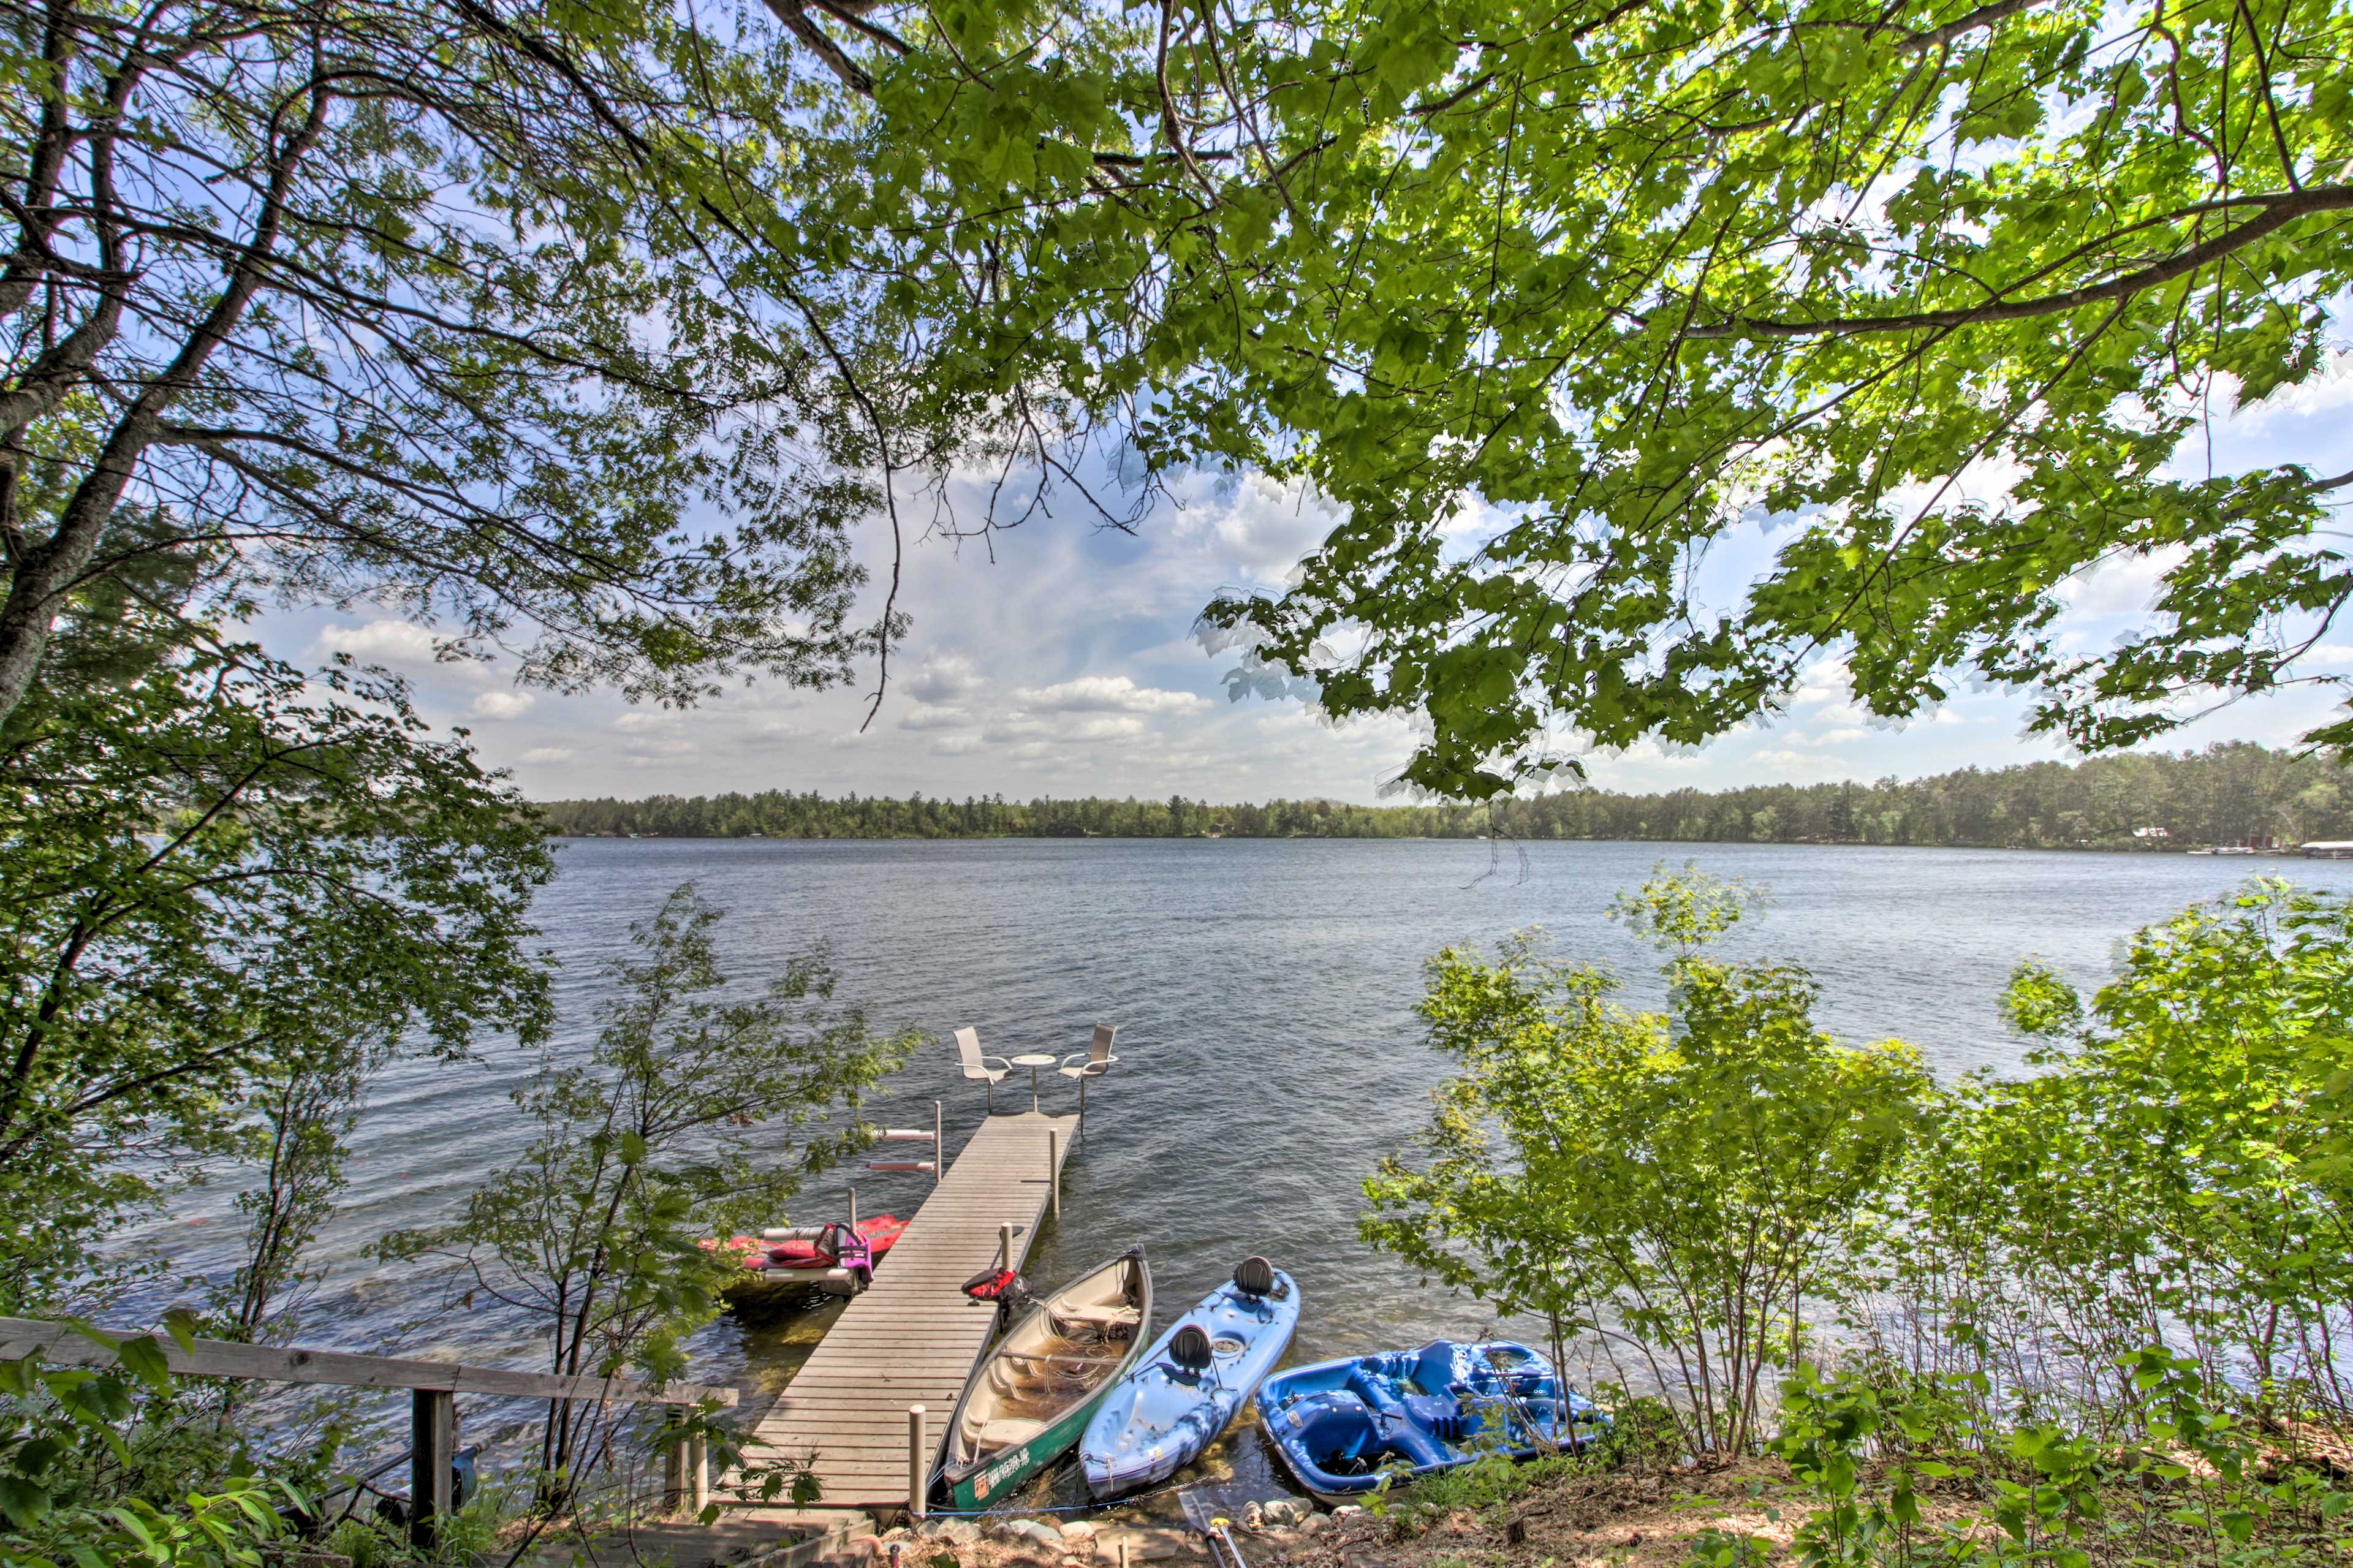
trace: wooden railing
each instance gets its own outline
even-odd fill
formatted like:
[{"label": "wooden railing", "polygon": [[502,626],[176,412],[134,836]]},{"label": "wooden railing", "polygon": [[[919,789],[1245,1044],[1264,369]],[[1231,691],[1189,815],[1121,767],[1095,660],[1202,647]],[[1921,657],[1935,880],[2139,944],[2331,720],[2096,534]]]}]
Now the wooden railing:
[{"label": "wooden railing", "polygon": [[[626,1378],[558,1375],[312,1348],[269,1346],[196,1339],[185,1347],[168,1332],[100,1328],[105,1342],[151,1339],[174,1374],[253,1379],[286,1383],[410,1390],[412,1394],[410,1528],[415,1539],[430,1542],[436,1517],[451,1510],[457,1432],[456,1394],[621,1404],[735,1406],[739,1396],[735,1389],[667,1383],[659,1386]],[[68,1323],[0,1317],[0,1360],[23,1360],[37,1353],[54,1366],[105,1367],[118,1361],[116,1350]],[[707,1454],[702,1438],[681,1436],[666,1456],[670,1491],[700,1509],[709,1498]]]}]

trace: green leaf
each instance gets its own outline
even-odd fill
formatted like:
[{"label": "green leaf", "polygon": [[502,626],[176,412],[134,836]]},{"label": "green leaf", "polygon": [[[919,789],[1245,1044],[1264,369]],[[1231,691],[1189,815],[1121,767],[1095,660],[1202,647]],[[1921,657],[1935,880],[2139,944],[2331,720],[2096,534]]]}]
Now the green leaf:
[{"label": "green leaf", "polygon": [[168,1361],[161,1346],[151,1334],[123,1339],[116,1346],[119,1362],[123,1371],[155,1392],[167,1392],[170,1386],[170,1372]]},{"label": "green leaf", "polygon": [[53,1503],[49,1490],[26,1477],[0,1472],[0,1516],[19,1531],[35,1530],[52,1510]]}]

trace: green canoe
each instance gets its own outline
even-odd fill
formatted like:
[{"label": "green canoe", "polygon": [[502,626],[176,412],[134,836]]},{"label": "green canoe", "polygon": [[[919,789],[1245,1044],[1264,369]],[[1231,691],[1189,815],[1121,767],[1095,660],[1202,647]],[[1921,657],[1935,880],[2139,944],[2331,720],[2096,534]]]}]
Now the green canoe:
[{"label": "green canoe", "polygon": [[1142,1247],[1134,1248],[1039,1300],[1002,1338],[969,1376],[947,1430],[944,1460],[933,1478],[932,1492],[942,1508],[976,1512],[1000,1501],[1075,1444],[1100,1404],[1150,1342],[1152,1300],[1150,1272]]}]

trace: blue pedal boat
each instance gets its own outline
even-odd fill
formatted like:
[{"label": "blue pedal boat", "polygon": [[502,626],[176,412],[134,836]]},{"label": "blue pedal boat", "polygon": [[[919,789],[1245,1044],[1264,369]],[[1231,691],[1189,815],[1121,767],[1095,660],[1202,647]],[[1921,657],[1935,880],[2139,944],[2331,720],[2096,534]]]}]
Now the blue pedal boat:
[{"label": "blue pedal boat", "polygon": [[1219,1287],[1177,1320],[1099,1405],[1081,1441],[1081,1458],[1091,1493],[1099,1501],[1165,1479],[1198,1456],[1232,1419],[1287,1348],[1298,1319],[1301,1300],[1293,1278],[1254,1256],[1238,1267],[1230,1282]]},{"label": "blue pedal boat", "polygon": [[1375,1489],[1387,1475],[1409,1479],[1471,1462],[1489,1452],[1503,1452],[1518,1460],[1580,1449],[1607,1428],[1608,1414],[1567,1386],[1546,1357],[1525,1345],[1507,1341],[1469,1344],[1436,1339],[1423,1348],[1324,1362],[1283,1373],[1264,1382],[1256,1404],[1271,1441],[1305,1490],[1330,1504]]}]

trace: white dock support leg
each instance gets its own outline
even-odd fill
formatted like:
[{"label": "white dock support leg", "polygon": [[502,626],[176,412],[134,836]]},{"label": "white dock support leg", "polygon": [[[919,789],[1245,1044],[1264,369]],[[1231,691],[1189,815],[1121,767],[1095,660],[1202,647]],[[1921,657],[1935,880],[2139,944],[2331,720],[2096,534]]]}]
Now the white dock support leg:
[{"label": "white dock support leg", "polygon": [[689,1484],[689,1505],[698,1516],[711,1502],[711,1473],[707,1436],[698,1432],[690,1441]]},{"label": "white dock support leg", "polygon": [[933,1172],[935,1188],[940,1184],[944,1167],[944,1120],[943,1102],[934,1100],[934,1112]]},{"label": "white dock support leg", "polygon": [[848,1203],[849,1226],[854,1237],[860,1234],[857,1195],[854,1186],[848,1189]]},{"label": "white dock support leg", "polygon": [[1048,1155],[1050,1194],[1050,1214],[1059,1222],[1060,1204],[1059,1177],[1060,1164],[1059,1129],[1050,1129],[1048,1132]]},{"label": "white dock support leg", "polygon": [[924,1405],[915,1404],[908,1407],[909,1436],[909,1479],[908,1511],[912,1519],[920,1520],[924,1517],[928,1478],[927,1472],[926,1411]]},{"label": "white dock support leg", "polygon": [[1000,1268],[1009,1270],[1013,1266],[1012,1250],[1013,1225],[1008,1221],[999,1226],[999,1254]]}]

